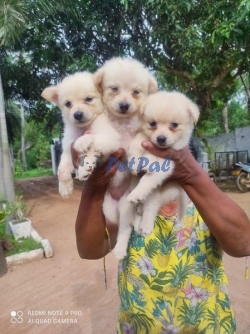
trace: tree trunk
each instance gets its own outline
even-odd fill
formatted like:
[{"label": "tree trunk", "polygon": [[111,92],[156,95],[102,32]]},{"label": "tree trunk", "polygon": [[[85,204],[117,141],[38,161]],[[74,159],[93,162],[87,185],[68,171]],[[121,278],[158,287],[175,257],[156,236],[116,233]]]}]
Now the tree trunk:
[{"label": "tree trunk", "polygon": [[21,119],[21,144],[22,160],[23,170],[26,171],[27,169],[26,155],[25,150],[25,125],[24,110],[22,104],[22,102],[20,107]]},{"label": "tree trunk", "polygon": [[229,133],[228,120],[228,103],[226,103],[228,102],[224,103],[224,105],[222,109],[222,113],[223,125],[225,133]]},{"label": "tree trunk", "polygon": [[[248,115],[250,121],[250,96],[248,96],[247,104],[248,114]],[[250,94],[249,93],[249,95],[250,95]]]},{"label": "tree trunk", "polygon": [[5,256],[4,253],[4,251],[2,245],[2,241],[0,238],[0,277],[1,277],[7,273],[8,269]]},{"label": "tree trunk", "polygon": [[242,75],[240,75],[240,78],[244,87],[246,93],[247,99],[247,106],[249,121],[250,119],[250,87],[248,87]]},{"label": "tree trunk", "polygon": [[2,86],[1,73],[0,76],[0,165],[1,169],[0,178],[0,195],[4,197],[7,201],[12,202],[15,200],[15,195],[13,175],[11,165],[10,153],[7,132],[5,113],[4,103],[3,90]]}]

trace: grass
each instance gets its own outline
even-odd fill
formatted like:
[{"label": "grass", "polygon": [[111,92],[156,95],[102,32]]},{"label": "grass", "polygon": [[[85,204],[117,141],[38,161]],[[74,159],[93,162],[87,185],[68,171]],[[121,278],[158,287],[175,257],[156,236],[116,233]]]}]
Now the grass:
[{"label": "grass", "polygon": [[21,171],[17,173],[15,173],[14,178],[16,180],[28,178],[32,178],[36,177],[47,176],[53,175],[53,172],[51,168],[37,168],[39,169],[35,169],[26,171]]},{"label": "grass", "polygon": [[7,234],[5,233],[6,223],[1,223],[0,226],[0,238],[7,241],[11,242],[11,243],[13,247],[10,251],[5,251],[5,256],[7,256],[20,253],[42,248],[42,244],[41,243],[36,241],[32,238],[31,237],[19,239],[17,242],[12,234]]}]

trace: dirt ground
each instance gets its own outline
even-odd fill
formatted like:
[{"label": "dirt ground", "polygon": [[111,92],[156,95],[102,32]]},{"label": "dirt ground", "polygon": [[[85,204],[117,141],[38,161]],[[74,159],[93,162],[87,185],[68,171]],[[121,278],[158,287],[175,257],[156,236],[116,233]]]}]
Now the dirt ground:
[{"label": "dirt ground", "polygon": [[[105,291],[103,260],[90,261],[80,259],[76,249],[74,225],[81,193],[81,183],[76,184],[74,195],[68,200],[64,200],[58,195],[57,186],[57,178],[53,176],[26,180],[16,182],[16,188],[22,192],[29,208],[29,216],[34,227],[43,238],[49,239],[54,250],[54,256],[51,258],[17,266],[10,269],[8,273],[0,279],[0,334],[37,334],[41,333],[58,334],[98,334],[103,332],[107,334],[115,334],[117,311],[119,302],[116,283],[117,269],[117,261],[111,253],[106,258],[106,264],[108,287]],[[225,255],[224,259],[230,285],[229,285],[233,307],[236,315],[238,326],[238,334],[250,334],[250,279],[244,280],[245,258],[237,259]],[[245,210],[250,218],[250,192],[245,194],[239,193],[231,183],[219,184],[225,192]]]}]

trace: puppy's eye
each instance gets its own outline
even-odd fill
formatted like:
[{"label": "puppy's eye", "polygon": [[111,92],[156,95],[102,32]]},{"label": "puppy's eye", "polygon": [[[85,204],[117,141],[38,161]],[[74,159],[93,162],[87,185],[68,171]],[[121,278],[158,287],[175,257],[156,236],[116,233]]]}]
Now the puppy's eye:
[{"label": "puppy's eye", "polygon": [[175,129],[179,126],[179,123],[173,122],[172,124],[171,122],[171,126],[174,130]]},{"label": "puppy's eye", "polygon": [[67,108],[71,108],[72,106],[71,102],[70,101],[66,101],[65,105]]},{"label": "puppy's eye", "polygon": [[133,93],[133,95],[139,95],[140,93],[140,91],[138,90],[134,90]]},{"label": "puppy's eye", "polygon": [[118,92],[118,87],[116,86],[112,86],[110,87],[112,91],[113,92]]},{"label": "puppy's eye", "polygon": [[149,123],[150,127],[153,127],[151,128],[156,127],[157,123],[154,121],[153,121]]},{"label": "puppy's eye", "polygon": [[85,102],[89,102],[93,101],[93,98],[91,97],[87,97],[85,100]]}]

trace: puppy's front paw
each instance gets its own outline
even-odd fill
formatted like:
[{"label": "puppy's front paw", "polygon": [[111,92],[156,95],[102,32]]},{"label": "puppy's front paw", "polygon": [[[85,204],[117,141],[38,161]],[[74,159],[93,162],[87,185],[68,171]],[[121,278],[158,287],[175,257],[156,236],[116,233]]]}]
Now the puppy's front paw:
[{"label": "puppy's front paw", "polygon": [[146,224],[141,224],[140,227],[140,234],[141,234],[145,236],[150,235],[153,231],[154,225],[150,223],[151,224],[144,223]]},{"label": "puppy's front paw", "polygon": [[146,198],[143,193],[140,192],[135,189],[136,190],[134,190],[128,195],[127,200],[132,203],[138,204],[139,203],[144,203],[146,199]]},{"label": "puppy's front paw", "polygon": [[113,252],[115,256],[118,260],[122,260],[127,254],[127,249],[121,245],[116,244],[115,248],[114,248]]},{"label": "puppy's front paw", "polygon": [[74,143],[74,149],[81,153],[83,153],[87,152],[90,148],[94,140],[94,136],[90,134],[86,134],[78,138]]},{"label": "puppy's front paw", "polygon": [[64,182],[60,181],[59,184],[59,192],[61,196],[65,199],[69,198],[70,196],[71,194],[72,196],[73,190],[73,180],[68,180],[70,181]]}]

